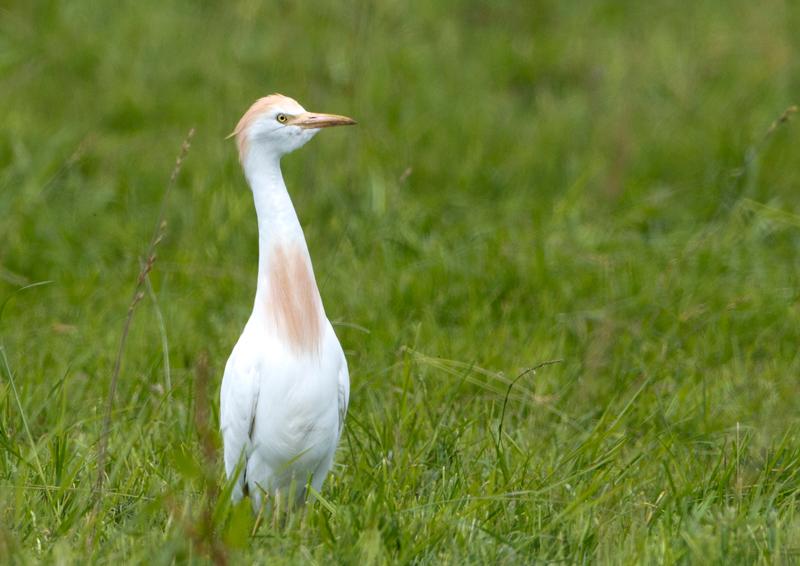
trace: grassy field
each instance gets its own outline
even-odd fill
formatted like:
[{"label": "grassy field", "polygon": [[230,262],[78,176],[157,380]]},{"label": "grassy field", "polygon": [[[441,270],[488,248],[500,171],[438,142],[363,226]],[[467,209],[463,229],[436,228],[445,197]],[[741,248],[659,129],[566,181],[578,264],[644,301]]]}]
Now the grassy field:
[{"label": "grassy field", "polygon": [[[787,564],[800,562],[800,119],[790,111],[800,100],[800,3],[783,1],[621,2],[339,2],[307,3],[128,1],[112,3],[11,0],[0,9],[0,563],[96,563],[445,564],[608,563]],[[222,369],[253,304],[257,248],[255,213],[228,133],[251,101],[274,90],[295,97],[309,109],[353,115],[358,128],[327,132],[284,161],[284,173],[305,229],[326,307],[349,358],[353,393],[345,433],[322,499],[281,520],[254,521],[246,507],[232,508],[226,498],[218,434],[218,392]],[[102,498],[94,498],[107,397],[129,304],[180,145],[192,126],[197,133],[165,205],[166,234],[132,321],[111,416]]]}]

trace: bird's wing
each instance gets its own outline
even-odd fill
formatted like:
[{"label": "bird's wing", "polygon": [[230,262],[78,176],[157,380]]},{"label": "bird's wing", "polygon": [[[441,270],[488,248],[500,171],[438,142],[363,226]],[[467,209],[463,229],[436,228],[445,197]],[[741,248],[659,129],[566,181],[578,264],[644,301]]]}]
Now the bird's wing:
[{"label": "bird's wing", "polygon": [[338,375],[338,400],[339,428],[338,435],[341,437],[349,402],[349,390],[350,388],[348,366],[344,355],[342,352],[341,359],[341,363]]},{"label": "bird's wing", "polygon": [[244,459],[234,496],[238,499],[245,491],[245,479],[246,461],[252,447],[251,435],[252,436],[258,398],[256,367],[237,364],[234,353],[228,361],[223,378],[220,395],[220,427],[224,445],[224,458],[226,474],[229,479],[234,472],[243,457]]}]

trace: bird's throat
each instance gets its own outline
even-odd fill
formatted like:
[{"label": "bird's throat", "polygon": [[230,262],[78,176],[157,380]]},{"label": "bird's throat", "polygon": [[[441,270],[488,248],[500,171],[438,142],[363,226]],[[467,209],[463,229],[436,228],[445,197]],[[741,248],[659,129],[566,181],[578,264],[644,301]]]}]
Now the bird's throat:
[{"label": "bird's throat", "polygon": [[263,321],[266,330],[299,354],[314,355],[319,353],[323,330],[324,312],[303,232],[282,177],[277,161],[274,170],[261,169],[258,175],[248,175],[253,191],[258,219],[259,237],[259,273],[253,318]]}]

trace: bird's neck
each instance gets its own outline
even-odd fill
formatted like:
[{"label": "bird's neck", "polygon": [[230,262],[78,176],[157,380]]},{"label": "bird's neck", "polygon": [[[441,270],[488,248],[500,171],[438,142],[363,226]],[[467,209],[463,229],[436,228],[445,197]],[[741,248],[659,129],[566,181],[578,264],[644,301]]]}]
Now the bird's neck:
[{"label": "bird's neck", "polygon": [[307,353],[318,353],[324,317],[324,313],[303,231],[283,179],[279,158],[270,156],[248,161],[245,165],[245,172],[253,192],[258,221],[259,251],[258,281],[252,319],[262,324],[264,328],[298,352]]},{"label": "bird's neck", "polygon": [[307,252],[307,248],[300,223],[283,179],[279,159],[271,157],[247,161],[245,172],[253,193],[258,222],[259,242],[259,267],[267,267],[263,262],[269,258],[263,254],[275,245],[297,245]]}]

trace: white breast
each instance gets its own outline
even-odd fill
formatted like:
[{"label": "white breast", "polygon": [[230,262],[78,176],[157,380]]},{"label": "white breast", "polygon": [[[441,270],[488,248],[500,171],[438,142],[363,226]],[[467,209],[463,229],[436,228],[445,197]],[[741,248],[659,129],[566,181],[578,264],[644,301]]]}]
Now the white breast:
[{"label": "white breast", "polygon": [[[243,473],[234,496],[239,498],[247,491],[253,499],[254,508],[260,507],[262,490],[269,493],[288,492],[294,482],[295,497],[302,498],[307,481],[318,491],[331,465],[347,400],[342,398],[342,376],[347,380],[346,363],[339,343],[330,325],[326,319],[318,353],[294,353],[268,329],[251,319],[228,361],[222,387],[221,421],[225,450],[226,470],[230,476],[238,465],[243,465]],[[249,417],[242,419],[243,412]]]}]

